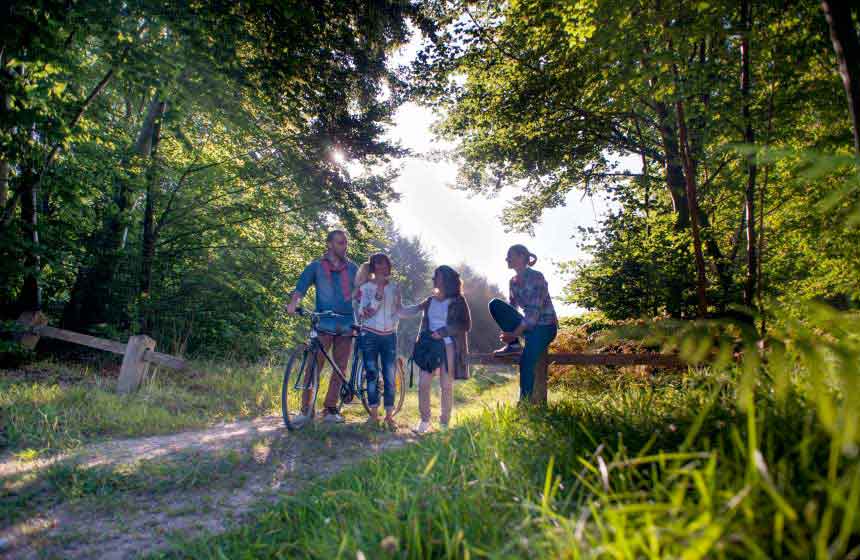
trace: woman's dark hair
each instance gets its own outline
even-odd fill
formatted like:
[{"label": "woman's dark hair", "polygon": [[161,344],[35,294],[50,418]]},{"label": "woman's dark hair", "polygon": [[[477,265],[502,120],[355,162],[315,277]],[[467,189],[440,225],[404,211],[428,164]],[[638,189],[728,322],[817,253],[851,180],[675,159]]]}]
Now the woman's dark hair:
[{"label": "woman's dark hair", "polygon": [[393,268],[389,258],[386,254],[382,253],[377,253],[370,256],[368,263],[368,270],[369,274],[374,275],[377,267],[383,262],[387,263],[390,272]]},{"label": "woman's dark hair", "polygon": [[528,266],[533,266],[537,261],[537,256],[529,251],[523,244],[512,245],[509,249],[509,252],[513,252],[521,256],[526,257]]},{"label": "woman's dark hair", "polygon": [[435,269],[433,277],[435,282],[437,275],[441,276],[442,289],[444,297],[449,298],[457,296],[462,296],[462,282],[459,274],[454,269],[449,266],[443,265]]}]

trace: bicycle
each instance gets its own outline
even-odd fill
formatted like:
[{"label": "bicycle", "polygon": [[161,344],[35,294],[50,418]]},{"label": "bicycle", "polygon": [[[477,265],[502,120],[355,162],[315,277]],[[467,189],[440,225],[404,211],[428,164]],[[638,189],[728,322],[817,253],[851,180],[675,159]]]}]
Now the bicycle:
[{"label": "bicycle", "polygon": [[[313,312],[298,308],[297,315],[311,318],[311,328],[307,340],[291,352],[285,368],[282,389],[282,414],[285,425],[291,431],[300,427],[293,422],[290,416],[292,411],[306,414],[309,419],[314,419],[316,401],[320,386],[329,386],[325,381],[331,382],[331,375],[337,375],[342,382],[337,409],[339,414],[345,404],[351,404],[358,396],[369,415],[370,409],[367,394],[364,363],[358,340],[362,334],[359,325],[351,325],[350,334],[336,333],[319,329],[319,321],[324,318],[352,318],[331,311]],[[344,374],[323,346],[319,339],[320,334],[348,336],[356,340],[354,344],[349,380]],[[402,408],[406,393],[405,374],[402,359],[398,357],[395,367],[395,407],[392,414],[397,414]],[[326,368],[326,362],[330,367]]]}]

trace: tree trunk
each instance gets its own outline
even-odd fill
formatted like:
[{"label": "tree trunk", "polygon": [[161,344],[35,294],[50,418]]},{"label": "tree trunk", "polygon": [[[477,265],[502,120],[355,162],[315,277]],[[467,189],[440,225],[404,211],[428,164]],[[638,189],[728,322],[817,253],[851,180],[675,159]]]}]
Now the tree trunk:
[{"label": "tree trunk", "polygon": [[673,208],[676,214],[676,227],[681,230],[689,226],[689,206],[687,200],[683,169],[678,146],[677,134],[668,108],[663,103],[655,102],[658,119],[658,127],[665,155],[665,170],[666,184],[673,204]]},{"label": "tree trunk", "polygon": [[[111,304],[111,289],[120,259],[120,250],[127,214],[131,208],[133,195],[131,185],[121,180],[115,187],[113,199],[115,210],[108,212],[99,231],[94,234],[88,249],[90,266],[85,265],[79,270],[70,298],[63,315],[63,325],[68,329],[85,331],[92,325],[106,322]],[[157,91],[150,104],[139,134],[133,147],[133,151],[145,157],[150,157],[153,131],[160,118],[164,106]],[[124,160],[123,165],[129,163]]]},{"label": "tree trunk", "polygon": [[850,7],[852,3],[846,0],[822,0],[821,6],[830,29],[830,34],[837,60],[839,71],[847,97],[854,141],[855,152],[860,154],[860,44],[853,21]]},{"label": "tree trunk", "polygon": [[5,208],[7,202],[8,194],[9,175],[10,167],[7,160],[3,159],[0,159],[0,209]]},{"label": "tree trunk", "polygon": [[25,249],[24,264],[26,272],[22,289],[19,295],[17,307],[22,311],[37,311],[41,309],[41,291],[39,283],[40,264],[38,226],[38,193],[36,189],[36,179],[30,170],[22,179],[21,196],[21,213],[23,232],[29,246]]},{"label": "tree trunk", "polygon": [[[155,201],[158,192],[159,166],[157,150],[161,137],[161,117],[165,112],[166,103],[162,102],[158,111],[159,118],[155,122],[152,128],[151,149],[151,163],[148,170],[146,198],[143,225],[142,250],[140,282],[140,295],[142,300],[147,300],[152,288],[152,274],[157,238],[154,215]],[[141,309],[140,316],[142,330],[146,333],[151,330],[151,324],[150,315],[146,309]]]},{"label": "tree trunk", "polygon": [[[747,179],[744,198],[745,202],[746,244],[746,276],[744,286],[744,304],[750,308],[754,307],[757,281],[757,264],[756,217],[755,210],[757,166],[756,161],[756,154],[752,153],[746,157]],[[750,73],[751,57],[750,52],[749,37],[751,29],[751,9],[749,0],[742,0],[742,15],[744,31],[741,40],[741,81],[742,115],[745,123],[744,142],[751,146],[755,144],[755,135],[753,127],[750,106],[751,78]]]},{"label": "tree trunk", "polygon": [[679,99],[675,102],[680,138],[680,151],[684,170],[687,198],[694,249],[694,253],[697,272],[698,317],[703,318],[707,313],[707,297],[706,293],[707,285],[706,273],[699,227],[699,212],[697,200],[697,191],[695,174],[688,149],[687,132],[684,113],[683,101]]}]

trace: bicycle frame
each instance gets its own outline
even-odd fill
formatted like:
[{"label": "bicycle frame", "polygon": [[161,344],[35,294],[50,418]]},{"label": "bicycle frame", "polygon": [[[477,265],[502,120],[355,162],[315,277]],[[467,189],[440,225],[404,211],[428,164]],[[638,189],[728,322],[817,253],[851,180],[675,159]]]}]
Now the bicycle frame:
[{"label": "bicycle frame", "polygon": [[[311,330],[309,334],[309,351],[304,355],[299,371],[304,372],[309,358],[312,360],[313,367],[318,367],[318,354],[321,353],[325,360],[331,366],[333,374],[341,379],[342,387],[346,387],[350,396],[360,398],[361,388],[361,380],[364,368],[360,353],[359,340],[363,333],[347,335],[328,333],[337,336],[348,336],[355,339],[353,346],[353,353],[349,379],[346,378],[341,369],[335,362],[319,340],[319,334],[317,327],[319,318],[313,314]],[[310,387],[300,387],[301,380],[307,376],[298,375],[294,386],[294,390],[306,389]]]}]

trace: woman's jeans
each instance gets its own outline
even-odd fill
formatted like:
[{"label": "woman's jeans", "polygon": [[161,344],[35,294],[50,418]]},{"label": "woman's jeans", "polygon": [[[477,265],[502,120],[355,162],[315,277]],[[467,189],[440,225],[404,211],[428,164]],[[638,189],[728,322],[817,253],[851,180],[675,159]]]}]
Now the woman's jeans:
[{"label": "woman's jeans", "polygon": [[[520,400],[526,400],[530,398],[534,389],[535,368],[541,357],[557,334],[557,325],[539,325],[524,333],[525,347],[521,355],[519,364],[520,368]],[[503,332],[513,332],[525,318],[511,305],[499,299],[493,299],[489,304],[490,313]]]},{"label": "woman's jeans", "polygon": [[382,365],[382,374],[384,386],[384,405],[387,410],[394,408],[395,394],[395,368],[397,345],[396,334],[382,335],[367,331],[362,334],[362,350],[367,383],[367,397],[369,406],[379,406],[379,366],[380,360]]}]

